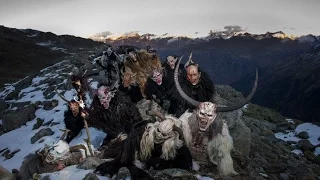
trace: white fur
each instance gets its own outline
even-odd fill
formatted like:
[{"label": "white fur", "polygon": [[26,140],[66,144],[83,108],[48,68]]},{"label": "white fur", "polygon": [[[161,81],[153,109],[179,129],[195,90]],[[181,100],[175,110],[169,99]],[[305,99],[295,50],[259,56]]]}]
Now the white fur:
[{"label": "white fur", "polygon": [[239,174],[234,170],[233,163],[233,161],[230,153],[233,148],[233,140],[229,133],[228,127],[225,121],[223,121],[222,131],[220,135],[220,133],[215,137],[208,143],[208,152],[209,158],[212,163],[216,164],[219,172],[222,176],[233,175]]},{"label": "white fur", "polygon": [[[161,131],[168,133],[172,130],[172,126],[175,125],[180,128],[181,128],[184,134],[184,138],[186,141],[187,146],[190,144],[191,140],[190,134],[191,135],[189,126],[187,122],[183,122],[173,116],[169,115],[166,115],[164,120],[161,123],[157,122],[153,124],[151,123],[147,124],[146,129],[144,133],[140,142],[140,157],[143,161],[144,160],[148,159],[151,155],[152,150],[154,149],[155,137],[156,132],[155,131],[158,126],[162,129]],[[162,147],[162,153],[161,158],[162,158],[166,160],[170,159],[174,159],[176,155],[176,149],[178,149],[182,146],[184,142],[179,139],[179,134],[176,132],[174,132],[174,136],[172,136],[164,141]]]},{"label": "white fur", "polygon": [[192,170],[199,171],[200,167],[195,161],[192,161],[193,165]]},{"label": "white fur", "polygon": [[[174,121],[175,125],[180,128],[183,132],[184,137],[186,145],[189,147],[189,146],[191,143],[192,138],[191,133],[191,131],[188,123],[188,119],[181,119],[181,118],[185,113],[178,119],[176,117],[169,115],[166,116],[166,119],[170,119]],[[188,118],[190,115],[191,114],[188,114]],[[185,116],[187,116],[186,114]],[[184,116],[183,118],[185,118]]]}]

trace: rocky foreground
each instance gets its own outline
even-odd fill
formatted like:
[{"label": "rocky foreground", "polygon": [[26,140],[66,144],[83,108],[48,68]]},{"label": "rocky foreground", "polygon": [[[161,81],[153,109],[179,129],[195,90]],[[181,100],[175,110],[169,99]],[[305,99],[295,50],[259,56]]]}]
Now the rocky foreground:
[{"label": "rocky foreground", "polygon": [[[178,179],[180,180],[205,179],[203,176],[215,179],[281,179],[285,180],[294,179],[320,179],[320,156],[314,154],[315,148],[320,147],[320,144],[316,145],[311,144],[308,138],[308,133],[300,133],[298,138],[302,139],[298,143],[291,141],[286,142],[276,138],[275,133],[282,132],[293,131],[298,125],[302,123],[295,119],[293,124],[280,114],[272,110],[252,104],[249,104],[240,111],[229,113],[221,113],[220,116],[227,119],[231,134],[234,139],[235,150],[232,154],[235,168],[239,175],[231,177],[219,177],[216,168],[212,164],[202,165],[198,171],[195,170],[190,172],[176,169],[169,169],[161,171],[150,170],[149,173],[157,179]],[[88,69],[88,73],[99,72],[99,68],[84,56],[80,59],[79,58],[68,59],[57,65],[46,69],[33,76],[28,77],[15,84],[13,89],[8,87],[1,90],[0,97],[0,119],[2,119],[0,126],[0,135],[10,132],[26,124],[33,123],[32,131],[35,133],[30,140],[32,144],[38,144],[44,141],[44,137],[54,135],[55,131],[53,127],[58,126],[63,127],[63,119],[57,120],[46,120],[39,118],[36,112],[38,109],[51,110],[57,106],[61,100],[55,99],[55,95],[54,90],[55,86],[66,91],[71,90],[71,86],[68,80],[69,74],[74,67],[81,67]],[[224,105],[228,105],[243,99],[242,95],[229,86],[223,85],[217,85],[217,102]],[[99,159],[87,158],[76,168],[83,169],[93,169],[103,161]],[[21,150],[12,150],[0,144],[0,155],[9,161],[13,156]],[[124,179],[129,176],[129,172],[123,167],[119,172],[116,179]],[[40,100],[31,100],[40,95],[26,91],[32,87],[42,92]],[[90,173],[83,179],[100,179],[95,175]],[[292,152],[295,149],[300,149],[304,155],[299,155]],[[18,101],[23,97],[29,97],[30,101]],[[51,179],[45,174],[38,179]],[[93,81],[97,77],[92,77]]]}]

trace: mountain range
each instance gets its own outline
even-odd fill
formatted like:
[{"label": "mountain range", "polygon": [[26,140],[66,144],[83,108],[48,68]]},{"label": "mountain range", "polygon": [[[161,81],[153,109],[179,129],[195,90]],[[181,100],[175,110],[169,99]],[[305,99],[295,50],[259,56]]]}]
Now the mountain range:
[{"label": "mountain range", "polygon": [[114,38],[101,38],[87,39],[66,35],[58,36],[52,33],[28,29],[24,30],[0,26],[0,60],[2,65],[0,69],[1,79],[0,84],[24,77],[29,74],[56,62],[61,58],[86,50],[103,48],[106,43],[113,46],[130,45],[143,48],[149,45],[156,49],[161,59],[165,59],[169,55],[184,55],[183,62],[187,61],[188,56],[192,53],[194,61],[199,64],[201,69],[209,74],[215,84],[228,84],[246,95],[251,85],[256,67],[260,73],[260,79],[258,89],[253,99],[254,103],[278,110],[286,116],[306,121],[317,121],[320,116],[319,106],[315,100],[319,95],[319,58],[320,36],[310,35],[298,37],[289,37],[281,31],[262,34],[238,33],[210,33],[207,37],[199,38],[177,37],[166,34],[158,36],[150,33],[139,34],[135,33],[128,34]]}]

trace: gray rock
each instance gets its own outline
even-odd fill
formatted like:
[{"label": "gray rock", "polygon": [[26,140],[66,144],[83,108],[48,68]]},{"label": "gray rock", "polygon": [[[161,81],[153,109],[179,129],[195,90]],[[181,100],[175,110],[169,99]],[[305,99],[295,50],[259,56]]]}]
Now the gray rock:
[{"label": "gray rock", "polygon": [[121,167],[123,168],[120,168],[116,177],[115,180],[123,180],[127,179],[131,175],[129,170],[125,167]]},{"label": "gray rock", "polygon": [[289,176],[285,173],[280,173],[279,178],[281,180],[288,180],[289,178]]},{"label": "gray rock", "polygon": [[229,130],[231,135],[233,139],[234,145],[235,150],[242,155],[248,156],[250,152],[251,138],[251,130],[244,124],[242,120],[240,120],[237,125],[233,128]]},{"label": "gray rock", "polygon": [[96,174],[92,173],[88,173],[82,180],[99,180],[99,179]]},{"label": "gray rock", "polygon": [[36,121],[37,121],[34,125],[32,130],[38,129],[40,126],[41,128],[41,126],[43,123],[45,121],[39,118],[37,118]]},{"label": "gray rock", "polygon": [[30,120],[30,114],[34,114],[36,110],[35,106],[31,104],[27,107],[21,108],[15,111],[10,111],[6,113],[3,117],[3,128],[5,132],[7,132],[15,129],[20,127],[28,121]]},{"label": "gray rock", "polygon": [[314,161],[316,157],[316,155],[312,152],[308,150],[304,152],[305,157],[309,160],[312,161]]},{"label": "gray rock", "polygon": [[77,167],[77,168],[82,169],[88,170],[89,169],[94,169],[105,161],[104,161],[97,157],[89,157],[87,158],[86,158],[82,161],[81,161]]},{"label": "gray rock", "polygon": [[316,164],[320,165],[320,154],[319,154],[315,157],[314,161]]},{"label": "gray rock", "polygon": [[174,169],[165,169],[160,171],[156,171],[152,170],[150,171],[150,175],[154,177],[155,179],[168,180],[174,179],[185,180],[197,180],[197,177],[191,173],[185,170],[181,169],[176,169],[172,168]]},{"label": "gray rock", "polygon": [[315,146],[311,144],[309,140],[300,140],[298,143],[298,147],[303,151],[309,151],[307,150],[313,151],[315,148]]},{"label": "gray rock", "polygon": [[302,139],[308,139],[309,137],[308,132],[304,131],[300,132],[297,136]]},{"label": "gray rock", "polygon": [[54,134],[54,132],[49,128],[44,128],[46,129],[42,129],[35,134],[31,139],[31,143],[33,144],[40,139],[45,136],[49,136]]},{"label": "gray rock", "polygon": [[8,106],[5,101],[6,100],[0,99],[0,112],[8,108]]}]

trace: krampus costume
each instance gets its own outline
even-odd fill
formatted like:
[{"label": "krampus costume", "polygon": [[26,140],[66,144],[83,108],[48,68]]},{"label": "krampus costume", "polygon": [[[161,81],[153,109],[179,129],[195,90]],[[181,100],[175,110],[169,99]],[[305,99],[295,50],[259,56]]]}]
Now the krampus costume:
[{"label": "krampus costume", "polygon": [[[195,64],[192,59],[192,52],[191,54],[188,61],[185,65],[185,69],[186,69],[185,73],[183,73],[181,80],[181,87],[186,94],[193,99],[197,101],[205,102],[207,101],[211,101],[215,93],[215,88],[213,83],[209,76],[205,72],[201,72],[198,66],[198,64]],[[188,109],[192,111],[195,108],[184,100],[182,103],[183,108],[179,109],[176,113],[177,117],[181,115]]]},{"label": "krampus costume", "polygon": [[[228,127],[226,121],[223,119],[216,119],[218,112],[227,112],[239,109],[247,103],[252,97],[257,87],[258,76],[258,72],[256,72],[256,80],[251,92],[246,99],[238,104],[228,107],[218,107],[218,105],[213,102],[205,101],[207,102],[200,102],[193,99],[188,96],[182,89],[179,83],[178,78],[178,68],[176,68],[174,77],[176,85],[178,91],[185,100],[193,106],[198,108],[193,113],[185,112],[179,119],[185,122],[188,122],[190,129],[191,133],[190,137],[192,137],[190,148],[193,157],[196,161],[201,162],[207,162],[208,159],[217,166],[219,173],[223,176],[232,175],[236,175],[237,173],[234,169],[233,165],[233,161],[230,153],[233,148],[233,140],[229,133]],[[180,58],[179,62],[182,60]]]},{"label": "krampus costume", "polygon": [[127,67],[124,67],[120,70],[121,74],[121,82],[119,88],[119,90],[123,92],[131,98],[132,102],[136,104],[137,103],[141,100],[143,99],[143,97],[137,82],[136,79],[136,77],[137,73],[133,73],[131,69]]},{"label": "krampus costume", "polygon": [[127,135],[121,135],[113,142],[108,147],[108,151],[106,151],[105,156],[109,158],[114,158],[112,161],[101,164],[96,168],[95,172],[103,175],[107,174],[111,175],[116,174],[121,167],[127,167],[131,174],[131,179],[135,180],[138,179],[153,179],[153,178],[135,165],[139,161],[144,163],[144,168],[149,169],[147,168],[153,167],[154,169],[179,168],[189,170],[192,168],[192,159],[190,151],[187,147],[189,142],[186,142],[185,139],[189,139],[191,138],[184,135],[183,131],[187,132],[189,128],[187,123],[183,123],[173,116],[165,116],[160,115],[162,122],[149,123],[145,120],[134,125],[132,131]]},{"label": "krampus costume", "polygon": [[61,170],[65,167],[77,164],[85,157],[79,150],[82,149],[87,153],[87,150],[84,145],[78,145],[71,147],[63,140],[65,138],[67,131],[62,136],[59,141],[55,143],[51,146],[46,145],[43,149],[39,150],[34,154],[30,154],[26,156],[19,171],[19,180],[28,180],[32,179],[32,178],[35,173],[40,174],[45,173],[49,173]]},{"label": "krampus costume", "polygon": [[[174,81],[174,71],[176,66],[179,66],[179,74],[185,73],[183,72],[185,71],[182,64],[177,64],[178,60],[178,57],[176,56],[167,56],[166,60],[163,64],[164,70],[163,84],[165,87],[167,93],[167,97],[170,101],[170,105],[167,111],[168,113],[169,114],[176,115],[177,111],[179,113],[184,107],[183,108],[184,101],[180,96],[176,89]],[[182,81],[183,79],[179,80]],[[181,115],[181,112],[180,114],[177,115]],[[182,78],[182,76],[179,77]]]},{"label": "krampus costume", "polygon": [[115,82],[113,81],[117,80],[117,74],[123,66],[123,62],[121,57],[114,51],[113,51],[111,47],[107,47],[109,48],[105,51],[103,53],[100,59],[100,61],[98,61],[98,63],[102,68],[106,70],[106,77],[107,77],[109,82],[107,83]]},{"label": "krampus costume", "polygon": [[135,78],[140,88],[141,92],[145,98],[145,87],[148,76],[152,73],[153,70],[159,68],[157,67],[161,67],[161,62],[159,58],[152,59],[152,55],[147,52],[143,50],[142,51],[138,51],[133,49],[128,49],[128,53],[126,58],[124,64],[125,67],[131,69],[132,72],[136,74]]},{"label": "krampus costume", "polygon": [[128,96],[121,91],[118,90],[118,85],[119,79],[110,85],[104,84],[100,82],[96,94],[93,99],[91,107],[87,121],[89,125],[98,129],[102,129],[107,135],[104,144],[109,142],[112,139],[116,138],[118,134],[123,133],[128,133],[133,125],[134,124],[142,120],[138,109]]},{"label": "krampus costume", "polygon": [[[152,73],[151,77],[148,78],[146,85],[145,93],[146,95],[146,99],[151,101],[154,100],[163,108],[166,103],[169,104],[167,96],[168,97],[167,93],[168,89],[166,89],[166,87],[163,83],[163,70],[160,66],[160,68],[154,69]],[[167,109],[166,107],[165,109]]]}]

